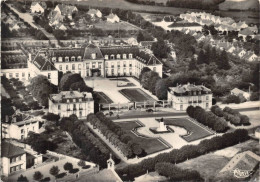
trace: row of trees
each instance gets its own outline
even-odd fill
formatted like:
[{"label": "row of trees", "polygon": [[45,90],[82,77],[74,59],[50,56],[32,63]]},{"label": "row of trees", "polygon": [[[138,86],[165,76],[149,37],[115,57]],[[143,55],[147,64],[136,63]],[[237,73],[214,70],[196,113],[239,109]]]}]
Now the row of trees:
[{"label": "row of trees", "polygon": [[155,165],[155,171],[159,172],[157,173],[163,176],[168,177],[170,181],[201,181],[203,180],[199,173],[197,171],[193,170],[182,169],[171,163],[167,162],[160,162]]},{"label": "row of trees", "polygon": [[190,117],[195,119],[199,122],[209,127],[213,130],[217,132],[225,132],[228,128],[227,123],[225,119],[221,117],[219,117],[212,112],[210,111],[206,111],[202,108],[198,106],[194,107],[195,106],[189,106],[186,111],[187,111],[187,113]]},{"label": "row of trees", "polygon": [[160,154],[153,158],[149,158],[144,160],[143,161],[136,164],[129,165],[121,168],[117,168],[116,171],[121,177],[125,177],[128,178],[123,180],[132,180],[136,177],[144,174],[148,171],[155,171],[155,166],[157,163],[164,162],[168,162],[174,164],[186,161],[186,160],[191,159],[210,152],[228,147],[245,141],[249,138],[247,130],[242,129],[238,129],[231,133],[227,133],[222,135],[223,136],[217,136],[213,138],[204,140],[202,141],[197,145],[186,145],[179,149],[174,149],[170,152],[168,153],[164,153]]},{"label": "row of trees", "polygon": [[96,114],[96,116],[93,114],[88,115],[87,121],[100,131],[106,138],[107,139],[123,153],[123,155],[129,158],[133,157],[135,155],[139,155],[143,152],[142,151],[141,147],[137,144],[133,142],[131,136],[129,139],[125,134],[125,133],[120,127],[115,124],[109,119],[105,117],[103,113],[100,112]]},{"label": "row of trees", "polygon": [[108,149],[102,142],[99,138],[94,135],[83,121],[78,120],[75,116],[71,115],[68,119],[67,117],[61,119],[60,124],[61,129],[66,131],[70,133],[74,142],[75,142],[89,158],[89,160],[100,165],[102,167],[106,167],[106,161],[108,160],[110,151]]},{"label": "row of trees", "polygon": [[234,110],[229,107],[226,107],[222,110],[219,106],[215,105],[216,106],[212,106],[211,109],[212,112],[219,117],[223,117],[232,124],[236,126],[246,125],[250,125],[249,117],[245,115],[240,114],[238,111]]},{"label": "row of trees", "polygon": [[202,0],[169,0],[166,5],[172,7],[188,8],[195,9],[213,10],[217,10],[218,8],[218,4],[219,4],[225,1],[226,0],[206,0],[208,1]]}]

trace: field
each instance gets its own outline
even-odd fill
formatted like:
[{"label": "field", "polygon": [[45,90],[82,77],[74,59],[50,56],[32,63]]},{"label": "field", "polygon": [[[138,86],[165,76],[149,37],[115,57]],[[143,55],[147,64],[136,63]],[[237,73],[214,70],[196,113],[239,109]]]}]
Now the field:
[{"label": "field", "polygon": [[213,134],[209,131],[205,129],[204,129],[190,121],[186,118],[165,118],[164,121],[166,125],[170,125],[182,127],[186,129],[190,134],[190,135],[181,136],[182,138],[188,142],[190,142],[209,136]]},{"label": "field", "polygon": [[[187,12],[188,11],[198,12],[202,11],[198,9],[178,8],[172,7],[154,6],[135,4],[127,2],[123,0],[98,0],[100,1],[94,0],[83,0],[79,2],[74,0],[73,4],[79,4],[89,6],[98,7],[117,8],[139,12],[156,13],[166,14],[177,15]],[[258,11],[253,12],[251,11],[240,12],[238,11],[228,11],[222,10],[220,11],[215,11],[214,14],[221,16],[227,16],[232,18],[236,20],[237,21],[242,20],[240,21],[245,21],[248,23],[253,23],[258,24],[259,22],[258,23],[259,18]],[[255,1],[257,0],[253,0],[251,1]],[[69,2],[70,4],[73,2]]]},{"label": "field", "polygon": [[224,2],[219,5],[219,9],[222,10],[230,10],[228,9],[242,10],[257,9],[257,8],[259,5],[259,4],[258,0],[235,0],[237,1],[233,0],[225,0],[225,2]]},{"label": "field", "polygon": [[99,98],[99,103],[102,104],[110,104],[114,102],[107,96],[107,95],[102,92],[95,92],[97,96],[98,100]]},{"label": "field", "polygon": [[140,144],[140,145],[142,149],[143,147],[147,154],[150,154],[161,151],[165,149],[167,149],[168,148],[157,139],[155,138],[147,138],[139,137],[132,133],[131,131],[133,128],[140,127],[135,121],[124,121],[122,122],[117,122],[116,124],[120,126],[127,134],[133,138],[136,143]]},{"label": "field", "polygon": [[130,24],[123,22],[116,23],[112,23],[105,21],[101,21],[101,20],[98,22],[93,24],[96,28],[100,28],[104,30],[119,30],[117,29],[124,30],[137,30],[137,27],[133,26],[130,25]]},{"label": "field", "polygon": [[[212,153],[201,156],[184,162],[179,164],[177,164],[177,166],[185,169],[190,169],[197,170],[201,175],[204,179],[209,179],[206,181],[226,181],[231,178],[232,180],[233,174],[231,173],[224,173],[220,174],[219,172],[231,159],[236,153],[238,153],[249,150],[259,155],[259,141],[250,140],[243,143],[217,151]],[[259,178],[258,171],[260,170],[256,171],[257,175],[253,175],[253,178]],[[231,152],[232,154],[230,155],[226,155]],[[204,167],[207,166],[206,168]],[[255,180],[258,181],[260,180]]]},{"label": "field", "polygon": [[155,101],[155,100],[143,91],[141,89],[137,88],[133,89],[123,89],[119,91],[122,94],[131,101],[134,102],[138,102],[151,101]]}]

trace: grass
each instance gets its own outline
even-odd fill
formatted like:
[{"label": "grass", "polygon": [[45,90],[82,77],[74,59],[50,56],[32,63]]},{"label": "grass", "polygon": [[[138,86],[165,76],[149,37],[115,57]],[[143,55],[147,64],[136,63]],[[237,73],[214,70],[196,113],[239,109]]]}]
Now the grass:
[{"label": "grass", "polygon": [[166,125],[171,125],[180,127],[184,128],[192,134],[188,135],[182,136],[181,137],[188,142],[191,142],[208,136],[212,135],[212,133],[205,129],[204,129],[190,121],[186,118],[165,118],[164,120]]},{"label": "grass", "polygon": [[105,21],[100,20],[99,22],[93,24],[96,28],[100,28],[104,30],[119,30],[117,29],[124,30],[137,30],[137,28],[128,24],[124,22],[114,23],[112,23]]},{"label": "grass", "polygon": [[136,89],[123,89],[119,91],[122,94],[128,99],[133,102],[138,102],[151,101],[155,101],[155,99],[154,99],[150,96],[140,89],[138,88],[134,88]]},{"label": "grass", "polygon": [[102,104],[110,104],[114,102],[107,96],[107,95],[102,92],[95,92],[97,96],[98,100],[99,98],[99,103]]},{"label": "grass", "polygon": [[163,150],[168,148],[157,139],[153,138],[142,138],[137,136],[131,132],[132,129],[138,127],[140,127],[141,126],[137,124],[136,121],[123,121],[121,122],[117,122],[117,126],[118,124],[127,134],[128,135],[132,137],[134,142],[140,144],[141,148],[143,148],[147,154],[150,154]]}]

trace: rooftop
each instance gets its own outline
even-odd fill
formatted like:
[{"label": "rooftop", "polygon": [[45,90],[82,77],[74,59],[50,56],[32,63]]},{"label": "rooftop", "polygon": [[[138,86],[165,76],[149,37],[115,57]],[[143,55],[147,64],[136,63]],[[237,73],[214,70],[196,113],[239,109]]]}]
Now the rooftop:
[{"label": "rooftop", "polygon": [[203,85],[196,85],[188,83],[188,84],[183,85],[179,85],[175,87],[169,87],[170,90],[176,93],[194,92],[195,90],[195,92],[198,91],[206,92],[210,92],[212,91]]},{"label": "rooftop", "polygon": [[50,99],[55,102],[65,102],[65,100],[70,99],[85,99],[92,100],[92,98],[93,98],[91,93],[87,92],[71,91],[62,91],[58,94],[52,94],[50,95]]},{"label": "rooftop", "polygon": [[8,142],[4,142],[6,141],[2,142],[1,147],[2,151],[1,152],[1,157],[5,157],[10,158],[16,156],[21,155],[26,153],[23,149],[12,144]]}]

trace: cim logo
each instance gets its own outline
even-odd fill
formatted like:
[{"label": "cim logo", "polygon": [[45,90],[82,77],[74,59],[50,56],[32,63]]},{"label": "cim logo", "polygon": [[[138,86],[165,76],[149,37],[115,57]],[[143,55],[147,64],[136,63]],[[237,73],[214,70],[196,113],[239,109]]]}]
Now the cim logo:
[{"label": "cim logo", "polygon": [[234,176],[237,178],[246,178],[250,176],[253,172],[252,170],[241,170],[237,168],[234,170],[233,169]]}]

